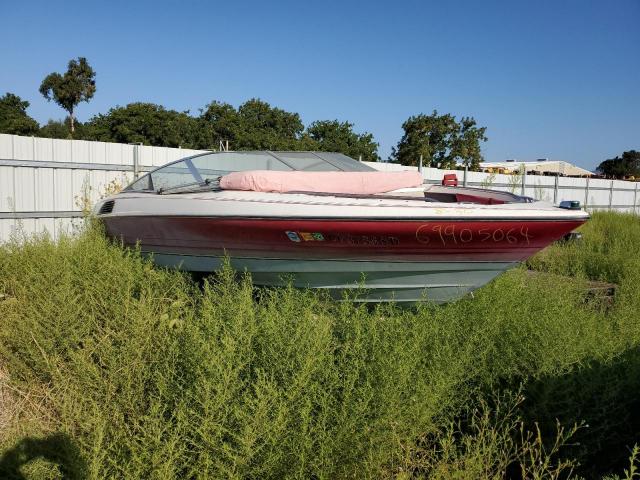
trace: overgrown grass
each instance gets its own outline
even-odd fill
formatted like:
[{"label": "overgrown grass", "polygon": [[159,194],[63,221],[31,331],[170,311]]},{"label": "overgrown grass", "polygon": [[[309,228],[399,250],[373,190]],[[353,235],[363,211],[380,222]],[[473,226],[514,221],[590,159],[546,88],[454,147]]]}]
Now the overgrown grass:
[{"label": "overgrown grass", "polygon": [[[18,465],[29,478],[53,478],[61,474],[78,478],[390,478],[563,478],[572,473],[595,479],[611,471],[623,475],[631,447],[640,440],[640,219],[630,216],[598,213],[583,229],[584,241],[578,245],[554,245],[529,262],[530,266],[554,275],[530,276],[523,267],[503,275],[471,298],[440,307],[425,305],[408,311],[385,305],[371,309],[348,303],[335,303],[315,293],[291,289],[255,290],[247,277],[238,278],[227,268],[200,288],[183,274],[156,269],[137,254],[106,242],[97,229],[55,242],[42,238],[0,247],[0,346],[1,394],[12,399],[12,417],[0,432],[0,472],[16,476]],[[590,278],[619,284],[612,307],[595,298],[585,298],[584,285]]]}]

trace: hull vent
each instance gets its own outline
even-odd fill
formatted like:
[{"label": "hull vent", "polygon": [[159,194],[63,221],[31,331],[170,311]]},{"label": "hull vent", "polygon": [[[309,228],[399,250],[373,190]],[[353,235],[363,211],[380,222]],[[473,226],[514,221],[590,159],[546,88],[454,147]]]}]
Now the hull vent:
[{"label": "hull vent", "polygon": [[115,200],[109,200],[102,205],[99,211],[100,215],[104,214],[108,214],[112,212],[115,204]]}]

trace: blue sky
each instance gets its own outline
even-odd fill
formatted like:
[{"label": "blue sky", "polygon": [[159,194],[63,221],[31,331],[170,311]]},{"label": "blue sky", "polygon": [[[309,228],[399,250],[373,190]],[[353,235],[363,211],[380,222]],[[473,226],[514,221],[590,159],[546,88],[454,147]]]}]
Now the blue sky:
[{"label": "blue sky", "polygon": [[38,96],[38,84],[47,73],[64,70],[69,59],[85,55],[97,72],[97,93],[92,101],[77,108],[80,121],[111,107],[138,101],[157,102],[169,108],[195,111],[215,99],[237,105],[254,96],[300,115],[306,124],[318,119],[336,119],[353,121],[357,130],[373,133],[385,158],[402,135],[401,123],[411,115],[433,111],[472,116],[487,129],[489,140],[482,146],[486,160],[551,158],[567,160],[591,169],[604,160],[640,145],[640,0],[591,1],[583,0],[421,2],[417,1],[227,2],[198,1],[18,2],[2,0],[0,38],[0,95],[9,90],[31,102],[29,113],[41,122],[63,117],[62,109]]}]

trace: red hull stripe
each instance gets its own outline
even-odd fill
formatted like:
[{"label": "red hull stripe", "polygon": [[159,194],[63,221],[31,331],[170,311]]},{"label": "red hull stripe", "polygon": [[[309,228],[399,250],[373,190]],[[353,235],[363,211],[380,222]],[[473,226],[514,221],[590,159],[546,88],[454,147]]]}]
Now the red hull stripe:
[{"label": "red hull stripe", "polygon": [[336,221],[340,222],[344,221],[353,222],[404,222],[408,221],[415,222],[488,222],[492,223],[499,222],[543,222],[574,221],[582,223],[586,222],[587,218],[581,216],[577,217],[559,216],[558,217],[550,216],[542,218],[523,218],[522,216],[482,217],[477,216],[473,217],[468,217],[453,216],[449,217],[440,215],[431,217],[427,216],[412,217],[408,216],[390,217],[382,217],[378,216],[372,217],[334,216],[336,217],[318,216],[320,217],[308,216],[303,217],[287,216],[250,217],[244,216],[216,216],[194,215],[158,215],[154,214],[150,215],[123,215],[115,213],[114,214],[102,215],[98,216],[103,220],[117,218],[128,218],[132,219],[145,218],[164,218],[169,219],[174,218],[212,220],[237,220],[242,222],[263,221],[312,221],[331,222]]},{"label": "red hull stripe", "polygon": [[374,220],[253,219],[247,218],[163,216],[104,216],[103,220],[110,236],[122,239],[125,244],[133,245],[139,242],[144,250],[157,252],[202,255],[229,255],[235,257],[296,258],[417,261],[421,260],[438,261],[518,261],[523,260],[582,224],[585,220],[476,220]]}]

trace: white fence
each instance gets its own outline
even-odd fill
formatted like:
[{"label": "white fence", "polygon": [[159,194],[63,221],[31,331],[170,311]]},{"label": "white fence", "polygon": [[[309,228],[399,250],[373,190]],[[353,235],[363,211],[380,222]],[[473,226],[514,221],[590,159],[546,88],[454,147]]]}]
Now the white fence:
[{"label": "white fence", "polygon": [[[202,152],[195,150],[72,140],[49,139],[0,134],[0,242],[7,240],[17,228],[28,234],[48,230],[54,237],[62,230],[68,230],[73,221],[81,216],[85,195],[94,203],[108,188],[110,184],[127,185],[135,175],[177,159]],[[537,176],[492,175],[476,172],[450,171],[425,168],[423,172],[426,183],[440,183],[445,173],[456,173],[462,184],[500,189],[558,203],[563,200],[579,200],[590,209],[609,209],[640,213],[638,183],[593,179]],[[393,170],[411,168],[387,163],[371,163],[376,169]]]},{"label": "white fence", "polygon": [[144,172],[171,161],[200,152],[195,150],[75,140],[50,139],[0,134],[0,242],[7,240],[17,228],[28,234],[48,230],[55,238],[61,230],[68,230],[74,220],[81,217],[85,195],[92,204],[113,184],[126,185],[134,178],[134,174]]},{"label": "white fence", "polygon": [[[583,207],[591,211],[598,210],[613,210],[632,213],[640,213],[640,182],[633,182],[616,180],[565,177],[557,176],[491,174],[480,172],[468,172],[461,170],[443,170],[432,168],[423,168],[424,183],[440,184],[445,174],[455,173],[460,185],[508,191],[513,193],[551,202],[557,204],[564,200],[579,200]],[[366,162],[377,169],[390,171],[412,169],[417,171],[417,167],[409,167],[388,163],[376,163]]]}]

